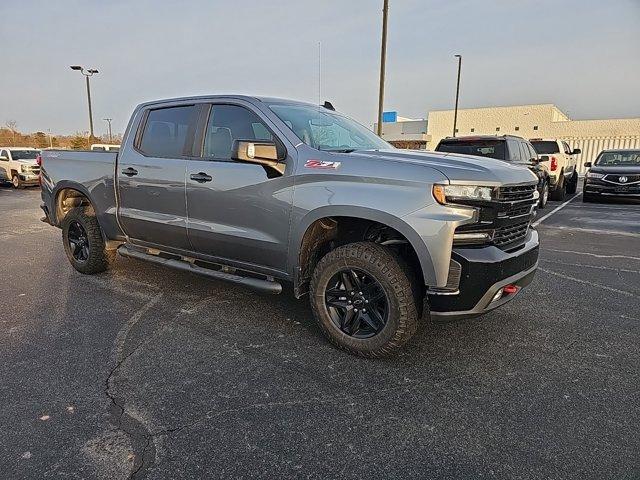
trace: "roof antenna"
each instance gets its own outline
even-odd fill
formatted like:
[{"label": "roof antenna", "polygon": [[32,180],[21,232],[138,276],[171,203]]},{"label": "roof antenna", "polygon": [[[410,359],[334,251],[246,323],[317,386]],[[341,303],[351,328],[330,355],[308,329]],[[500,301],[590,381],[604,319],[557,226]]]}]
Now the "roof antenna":
[{"label": "roof antenna", "polygon": [[335,109],[333,105],[329,101],[325,101],[323,105],[322,106],[327,109],[330,110],[335,111]]}]

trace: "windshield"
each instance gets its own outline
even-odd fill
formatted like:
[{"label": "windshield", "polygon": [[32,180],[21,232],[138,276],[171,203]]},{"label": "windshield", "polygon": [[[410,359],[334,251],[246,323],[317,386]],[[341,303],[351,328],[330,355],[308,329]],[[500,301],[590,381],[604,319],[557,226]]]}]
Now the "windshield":
[{"label": "windshield", "polygon": [[596,160],[595,165],[600,166],[640,166],[640,150],[636,151],[612,152],[602,152]]},{"label": "windshield", "polygon": [[550,154],[559,153],[558,143],[554,141],[530,141],[536,151],[540,155],[546,155]]},{"label": "windshield", "polygon": [[10,150],[12,160],[19,160],[36,159],[36,155],[40,152],[36,150]]},{"label": "windshield", "polygon": [[456,153],[470,155],[486,157],[503,160],[506,158],[505,153],[505,142],[502,140],[476,140],[462,141],[457,140],[453,141],[441,141],[439,145],[437,146],[436,151],[443,152]]},{"label": "windshield", "polygon": [[394,148],[365,127],[350,119],[325,108],[308,105],[274,104],[269,107],[295,134],[302,142],[316,149],[326,151],[347,152],[366,149],[385,149]]}]

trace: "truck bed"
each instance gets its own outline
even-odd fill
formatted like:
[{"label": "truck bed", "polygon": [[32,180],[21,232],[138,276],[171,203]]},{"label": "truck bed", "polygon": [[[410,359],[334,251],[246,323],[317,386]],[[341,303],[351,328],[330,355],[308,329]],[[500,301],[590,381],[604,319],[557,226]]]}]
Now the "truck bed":
[{"label": "truck bed", "polygon": [[[114,183],[114,176],[118,152],[81,150],[43,150],[42,155],[42,188],[45,205],[51,213],[55,213],[55,203],[57,195],[62,189],[71,188],[79,191],[92,199],[102,229],[113,238],[119,233],[116,218],[116,201]],[[55,216],[51,220],[56,221]]]}]

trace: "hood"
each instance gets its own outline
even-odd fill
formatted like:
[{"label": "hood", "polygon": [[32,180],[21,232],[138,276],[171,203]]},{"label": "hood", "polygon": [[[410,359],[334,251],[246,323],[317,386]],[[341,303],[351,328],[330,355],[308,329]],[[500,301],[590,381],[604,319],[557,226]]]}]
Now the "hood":
[{"label": "hood", "polygon": [[508,184],[531,183],[537,183],[538,179],[534,173],[524,164],[514,164],[504,161],[490,158],[440,152],[424,152],[412,150],[392,149],[378,150],[357,151],[352,153],[353,156],[363,156],[400,163],[405,163],[428,166],[439,171],[449,179],[451,183],[462,184],[479,184],[493,186]]},{"label": "hood", "polygon": [[599,166],[597,165],[590,168],[589,171],[594,173],[613,174],[640,174],[640,165],[636,166]]}]

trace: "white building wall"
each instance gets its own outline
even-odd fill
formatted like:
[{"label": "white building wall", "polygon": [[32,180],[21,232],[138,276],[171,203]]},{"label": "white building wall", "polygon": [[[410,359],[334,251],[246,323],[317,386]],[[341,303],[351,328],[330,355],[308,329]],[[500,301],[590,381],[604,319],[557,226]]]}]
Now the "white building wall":
[{"label": "white building wall", "polygon": [[[480,135],[501,135],[508,134],[520,136],[524,138],[557,138],[566,141],[573,148],[580,148],[583,152],[578,158],[580,173],[585,171],[583,164],[594,160],[601,150],[609,148],[640,148],[640,118],[628,119],[584,120],[576,121],[572,120],[553,104],[492,107],[473,109],[462,109],[458,111],[457,136]],[[452,135],[454,110],[429,112],[427,149],[433,150],[441,139]]]}]

